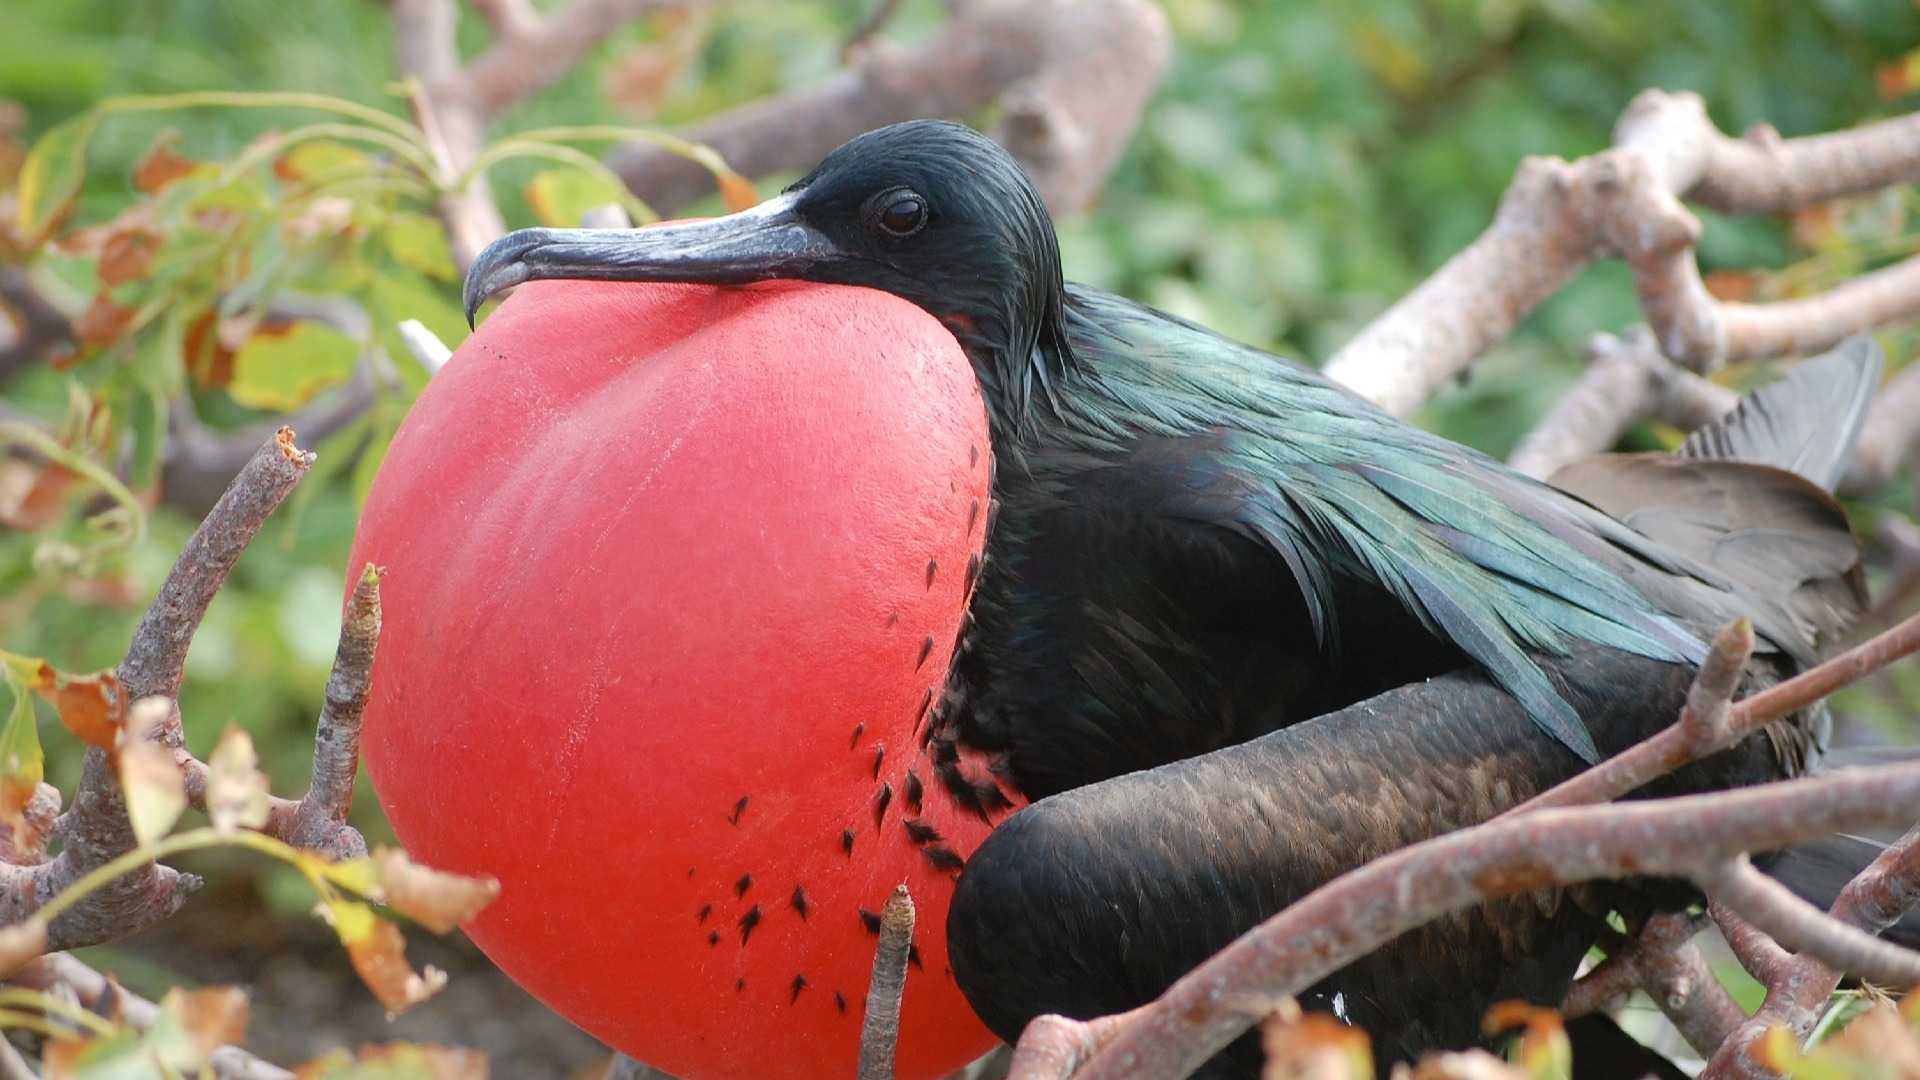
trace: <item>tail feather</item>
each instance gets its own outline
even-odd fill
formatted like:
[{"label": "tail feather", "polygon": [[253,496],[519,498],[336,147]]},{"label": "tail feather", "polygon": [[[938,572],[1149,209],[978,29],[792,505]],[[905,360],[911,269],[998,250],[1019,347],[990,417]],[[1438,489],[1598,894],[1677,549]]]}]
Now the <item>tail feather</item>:
[{"label": "tail feather", "polygon": [[1732,413],[1690,435],[1678,455],[1638,454],[1604,455],[1571,465],[1555,474],[1551,483],[1592,503],[1659,544],[1739,586],[1738,614],[1748,614],[1767,641],[1804,663],[1813,660],[1857,618],[1866,600],[1856,544],[1845,515],[1828,491],[1843,472],[1880,376],[1881,352],[1870,338],[1860,337],[1796,366],[1787,376],[1752,393]]},{"label": "tail feather", "polygon": [[1884,359],[1880,347],[1870,336],[1854,336],[1828,352],[1795,365],[1786,376],[1746,397],[1728,416],[1693,433],[1678,450],[1683,457],[1745,461],[1788,470],[1831,492],[1841,477],[1879,382]]}]

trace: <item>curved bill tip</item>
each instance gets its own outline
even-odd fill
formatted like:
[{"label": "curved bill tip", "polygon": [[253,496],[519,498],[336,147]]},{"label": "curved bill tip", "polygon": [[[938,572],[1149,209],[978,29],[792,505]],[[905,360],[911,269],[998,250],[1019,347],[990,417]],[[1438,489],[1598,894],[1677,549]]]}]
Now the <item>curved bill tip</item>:
[{"label": "curved bill tip", "polygon": [[540,246],[548,230],[528,229],[511,233],[489,244],[475,259],[468,271],[463,287],[463,307],[470,329],[474,327],[477,310],[486,299],[504,289],[526,282],[533,277],[532,269],[524,260],[524,256]]}]

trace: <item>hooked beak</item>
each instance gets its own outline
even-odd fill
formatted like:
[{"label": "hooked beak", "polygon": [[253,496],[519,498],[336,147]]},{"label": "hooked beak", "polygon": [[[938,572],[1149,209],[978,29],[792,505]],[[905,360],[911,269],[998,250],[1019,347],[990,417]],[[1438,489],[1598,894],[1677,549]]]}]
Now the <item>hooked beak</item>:
[{"label": "hooked beak", "polygon": [[840,254],[827,237],[801,220],[795,211],[796,193],[784,193],[741,212],[722,217],[629,230],[527,228],[506,235],[483,250],[469,269],[464,288],[464,306],[470,325],[481,302],[500,290],[532,280],[562,279],[715,284],[742,284],[779,278],[803,278],[810,269]]}]

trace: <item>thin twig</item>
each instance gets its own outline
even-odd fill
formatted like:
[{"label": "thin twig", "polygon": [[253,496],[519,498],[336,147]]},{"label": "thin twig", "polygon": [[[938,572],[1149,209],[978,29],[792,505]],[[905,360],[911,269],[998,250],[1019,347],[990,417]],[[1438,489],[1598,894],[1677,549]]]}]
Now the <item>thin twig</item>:
[{"label": "thin twig", "polygon": [[[1723,722],[1715,724],[1716,711],[1702,712],[1693,705],[1697,694],[1704,700],[1717,690],[1701,688],[1712,667],[1716,687],[1745,640],[1745,651],[1751,650],[1751,627],[1740,630],[1743,620],[1718,636],[1689,697],[1689,707],[1673,726],[1507,812],[1507,817],[1546,808],[1601,802],[1621,796],[1681,766],[1733,743],[1770,723],[1818,701],[1839,688],[1920,650],[1920,614],[1916,614],[1868,641],[1726,708]],[[1737,676],[1739,665],[1730,667]]]},{"label": "thin twig", "polygon": [[1701,921],[1683,912],[1655,914],[1632,940],[1622,937],[1608,946],[1608,958],[1574,983],[1561,1010],[1568,1019],[1612,1008],[1635,990],[1644,990],[1674,1024],[1688,1044],[1705,1057],[1746,1018],[1744,1013],[1715,977],[1703,953],[1694,942]]},{"label": "thin twig", "polygon": [[907,886],[900,884],[883,908],[879,938],[876,947],[861,1035],[857,1075],[860,1080],[893,1080],[901,1001],[904,990],[915,922],[915,910]]},{"label": "thin twig", "polygon": [[[1842,775],[1782,782],[1711,795],[1537,812],[1507,817],[1417,844],[1343,875],[1269,919],[1174,983],[1076,1074],[1085,1080],[1144,1075],[1186,1075],[1262,1017],[1245,1002],[1268,1002],[1299,991],[1412,927],[1489,899],[1608,877],[1651,875],[1689,876],[1703,866],[1750,851],[1777,848],[1837,831],[1882,827],[1920,815],[1920,764],[1853,770]],[[1018,1074],[1032,1080],[1047,1074]]]},{"label": "thin twig", "polygon": [[1853,973],[1867,980],[1890,986],[1920,986],[1920,954],[1893,944],[1848,923],[1831,917],[1759,871],[1742,855],[1698,876],[1709,899],[1732,911],[1791,952],[1816,958],[1836,970]]}]

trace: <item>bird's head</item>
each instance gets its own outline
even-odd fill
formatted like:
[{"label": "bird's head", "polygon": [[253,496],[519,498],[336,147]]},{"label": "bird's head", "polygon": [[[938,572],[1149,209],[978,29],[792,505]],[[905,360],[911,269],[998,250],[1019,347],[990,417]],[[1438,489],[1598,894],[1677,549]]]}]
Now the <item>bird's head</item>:
[{"label": "bird's head", "polygon": [[1057,241],[1045,205],[1017,163],[993,141],[961,124],[916,120],[878,129],[845,143],[783,193],[745,211],[722,217],[627,230],[529,229],[511,233],[484,250],[469,270],[464,297],[469,320],[482,301],[500,289],[537,279],[582,279],[739,285],[779,278],[863,286],[891,292],[930,312],[952,331],[971,355],[998,423],[1019,424],[1036,389],[1048,393],[1054,373],[1071,359],[1060,331],[1063,290]]}]

